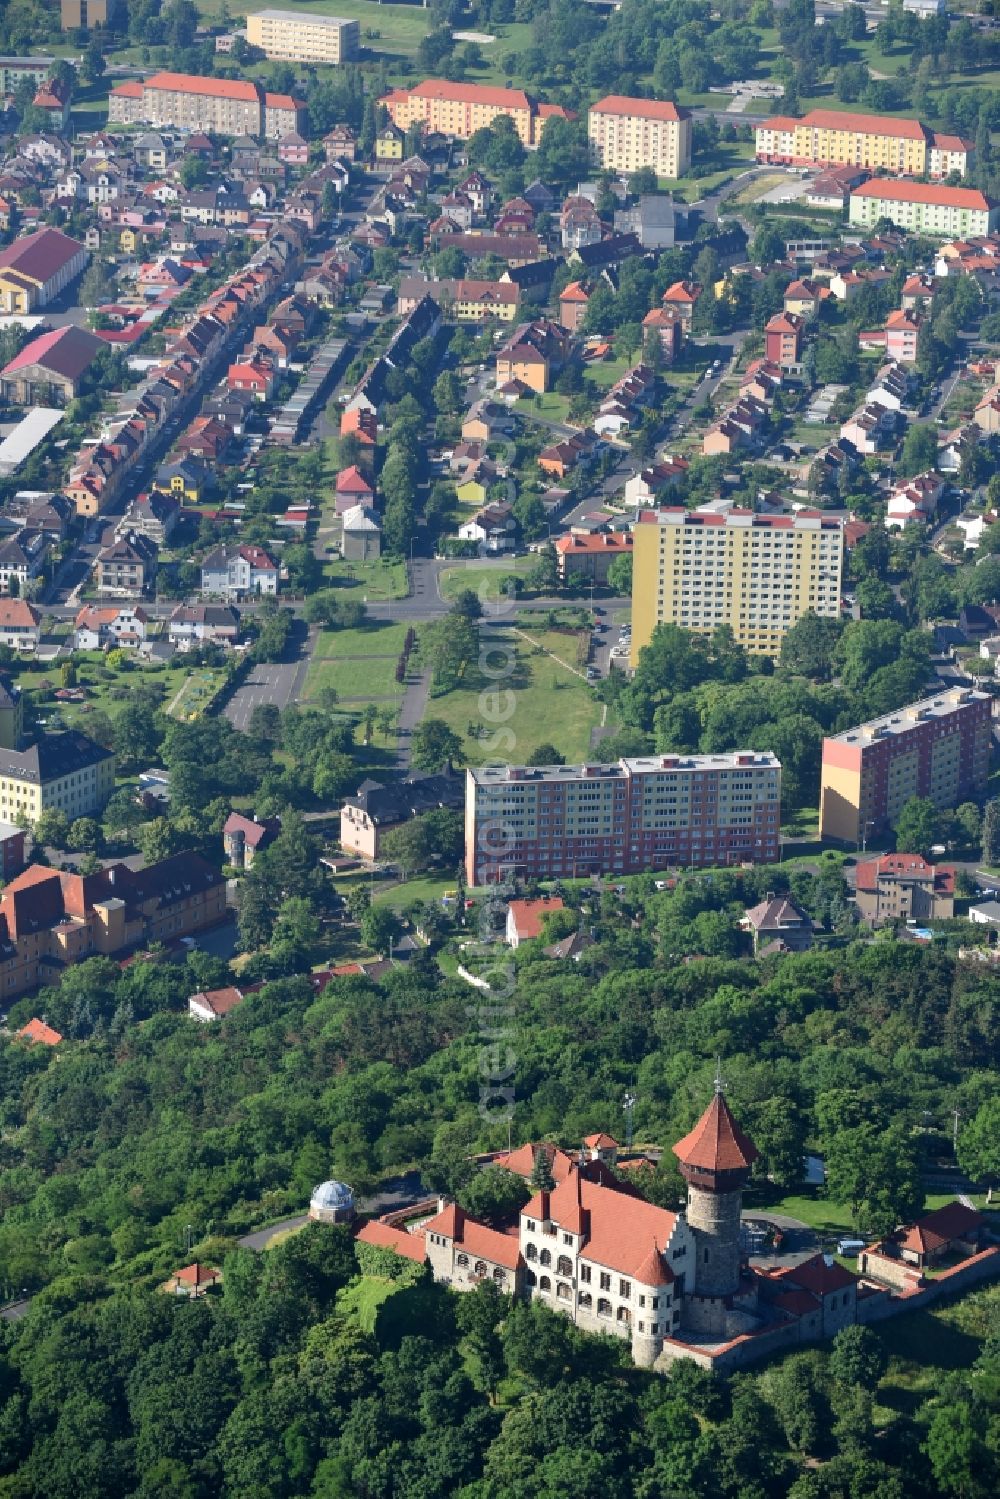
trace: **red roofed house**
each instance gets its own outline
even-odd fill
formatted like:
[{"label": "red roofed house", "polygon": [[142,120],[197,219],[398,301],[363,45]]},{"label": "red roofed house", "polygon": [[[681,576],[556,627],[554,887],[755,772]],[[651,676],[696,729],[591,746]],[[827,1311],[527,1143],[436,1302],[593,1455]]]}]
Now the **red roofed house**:
[{"label": "red roofed house", "polygon": [[262,359],[256,359],[229,365],[227,377],[227,387],[231,390],[249,391],[257,400],[268,401],[272,393],[275,380],[275,372],[273,366]]},{"label": "red roofed house", "polygon": [[797,365],[801,362],[801,349],[803,330],[803,319],[794,313],[783,312],[773,316],[765,326],[765,346],[766,358],[784,368]]},{"label": "red roofed house", "polygon": [[861,1257],[865,1262],[858,1267],[878,1280],[888,1278],[880,1270],[876,1257],[881,1256],[921,1270],[939,1265],[947,1257],[967,1258],[983,1247],[986,1234],[986,1222],[982,1214],[958,1201],[952,1201],[926,1215],[910,1226],[901,1228]]},{"label": "red roofed house", "polygon": [[642,325],[645,330],[655,329],[659,335],[664,357],[668,363],[672,363],[680,351],[685,323],[682,313],[676,307],[661,307],[652,309],[644,318]]},{"label": "red roofed house", "polygon": [[106,342],[82,327],[66,325],[31,340],[0,372],[0,392],[5,400],[17,404],[48,405],[66,405],[79,394],[82,378],[93,361],[106,347]]},{"label": "red roofed house", "polygon": [[682,319],[686,331],[689,332],[695,305],[701,293],[702,288],[693,282],[679,281],[672,284],[663,294],[662,301],[665,307],[674,309]]},{"label": "red roofed house", "polygon": [[537,899],[520,899],[511,901],[508,908],[506,931],[506,940],[512,949],[516,949],[521,942],[539,937],[542,933],[542,922],[544,917],[551,912],[564,909],[564,903],[560,897],[552,896],[544,896]]},{"label": "red roofed house", "polygon": [[21,597],[1,597],[0,602],[0,644],[16,650],[33,650],[37,648],[40,638],[41,613]]},{"label": "red roofed house", "polygon": [[17,1032],[19,1036],[33,1043],[43,1044],[52,1047],[62,1042],[63,1036],[44,1022],[36,1018],[33,1018]]},{"label": "red roofed house", "polygon": [[610,565],[617,557],[631,555],[633,544],[632,532],[598,532],[586,534],[571,533],[558,538],[555,544],[558,573],[561,583],[572,573],[579,573],[600,583],[606,582]]},{"label": "red roofed house", "polygon": [[282,821],[277,817],[261,820],[234,811],[229,814],[223,829],[224,854],[228,864],[239,869],[246,869],[252,866],[256,853],[267,846],[280,832]]},{"label": "red roofed house", "polygon": [[857,1301],[858,1277],[832,1257],[820,1253],[796,1266],[792,1266],[769,1273],[762,1281],[762,1298],[765,1303],[793,1316],[798,1320],[800,1341],[831,1337],[857,1321]]},{"label": "red roofed house", "polygon": [[919,314],[902,310],[895,310],[888,315],[885,327],[886,358],[903,363],[912,363],[916,360],[918,338],[922,320]]},{"label": "red roofed house", "polygon": [[58,134],[62,133],[69,123],[72,94],[71,85],[65,83],[59,78],[54,78],[40,85],[32,101],[34,108],[42,111],[47,117],[47,127]]},{"label": "red roofed house", "polygon": [[422,1264],[426,1261],[426,1253],[423,1228],[412,1233],[380,1220],[374,1220],[365,1224],[356,1235],[356,1241],[376,1248],[392,1250],[403,1257]]},{"label": "red roofed house", "polygon": [[222,1277],[219,1269],[196,1262],[175,1272],[163,1286],[163,1290],[170,1294],[195,1298],[202,1296],[206,1291],[220,1283]]},{"label": "red roofed house", "polygon": [[934,866],[920,855],[901,852],[861,861],[857,864],[855,902],[862,919],[874,925],[915,920],[951,919],[954,914],[955,869],[950,866]]},{"label": "red roofed house", "polygon": [[338,474],[335,486],[335,501],[336,513],[340,515],[357,505],[372,506],[374,499],[374,487],[355,464]]},{"label": "red roofed house", "polygon": [[589,294],[581,282],[575,280],[563,290],[559,298],[559,321],[561,326],[573,333],[577,332],[583,323],[589,301]]},{"label": "red roofed house", "polygon": [[455,1203],[451,1203],[424,1225],[424,1247],[436,1280],[463,1290],[471,1290],[488,1278],[501,1290],[511,1294],[517,1292],[524,1264],[518,1235],[492,1229],[473,1220]]},{"label": "red roofed house", "polygon": [[190,996],[188,1002],[189,1014],[200,1022],[207,1023],[219,1020],[238,1006],[245,997],[243,991],[233,985],[210,991],[200,991]]}]

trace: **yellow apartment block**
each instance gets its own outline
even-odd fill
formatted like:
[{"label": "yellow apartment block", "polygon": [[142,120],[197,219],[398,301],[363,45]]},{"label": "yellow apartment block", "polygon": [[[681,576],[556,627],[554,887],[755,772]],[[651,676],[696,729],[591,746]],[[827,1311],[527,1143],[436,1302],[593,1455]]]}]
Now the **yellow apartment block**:
[{"label": "yellow apartment block", "polygon": [[647,513],[633,531],[632,666],[659,623],[670,623],[708,635],[719,625],[730,625],[737,642],[751,653],[776,656],[787,631],[808,611],[830,618],[839,618],[843,551],[842,521],[813,510],[789,516],[764,517],[748,511],[690,511],[677,507]]},{"label": "yellow apartment block", "polygon": [[801,117],[773,116],[756,127],[756,157],[761,162],[810,167],[857,166],[884,175],[944,177],[954,170],[965,176],[973,162],[974,143],[958,137],[935,133],[918,120],[817,109]]},{"label": "yellow apartment block", "polygon": [[428,78],[411,89],[394,90],[380,101],[386,106],[394,124],[404,131],[419,123],[427,131],[466,140],[478,130],[490,126],[501,115],[509,116],[525,148],[537,148],[545,123],[552,117],[573,118],[562,106],[540,103],[521,90]]},{"label": "yellow apartment block", "polygon": [[269,59],[338,65],[356,58],[359,50],[360,29],[358,20],[275,9],[267,9],[246,16],[247,42],[263,50]]},{"label": "yellow apartment block", "polygon": [[609,94],[591,107],[588,116],[588,136],[594,164],[617,173],[628,174],[644,167],[651,167],[659,177],[678,178],[689,169],[691,157],[692,124],[689,112],[668,101],[656,101]]},{"label": "yellow apartment block", "polygon": [[954,807],[983,791],[989,772],[992,724],[992,700],[987,694],[957,687],[824,740],[821,775],[820,836],[858,845],[896,822],[904,805],[913,797],[930,798],[938,808]]}]

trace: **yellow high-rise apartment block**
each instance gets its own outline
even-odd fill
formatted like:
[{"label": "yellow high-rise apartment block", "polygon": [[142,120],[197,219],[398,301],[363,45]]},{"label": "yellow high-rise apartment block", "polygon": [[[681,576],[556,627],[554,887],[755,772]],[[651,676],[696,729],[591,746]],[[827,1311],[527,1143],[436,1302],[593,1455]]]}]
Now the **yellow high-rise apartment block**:
[{"label": "yellow high-rise apartment block", "polygon": [[266,9],[246,17],[247,42],[263,50],[269,59],[296,62],[324,63],[338,65],[356,58],[359,50],[360,23],[355,19],[274,9]]},{"label": "yellow high-rise apartment block", "polygon": [[805,167],[854,166],[887,175],[944,177],[954,170],[965,176],[972,163],[975,144],[956,136],[937,134],[917,120],[816,109],[801,117],[773,116],[756,127],[756,157],[759,162]]},{"label": "yellow high-rise apartment block", "polygon": [[647,512],[633,531],[632,666],[659,623],[670,623],[708,635],[719,625],[729,625],[737,642],[751,653],[775,656],[787,631],[808,611],[830,618],[839,618],[843,552],[842,520],[813,510],[768,518],[748,511],[688,511],[680,507]]},{"label": "yellow high-rise apartment block", "polygon": [[659,177],[674,179],[683,175],[690,166],[691,154],[692,124],[689,112],[668,101],[656,101],[610,94],[592,106],[588,115],[588,136],[594,162],[606,170],[623,174],[631,173],[643,167],[651,167]]}]

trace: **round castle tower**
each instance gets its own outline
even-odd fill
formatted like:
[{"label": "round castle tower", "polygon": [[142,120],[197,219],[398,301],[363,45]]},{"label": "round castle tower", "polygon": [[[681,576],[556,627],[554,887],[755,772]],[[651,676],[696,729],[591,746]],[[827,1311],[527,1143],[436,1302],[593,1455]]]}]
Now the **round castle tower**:
[{"label": "round castle tower", "polygon": [[740,1238],[742,1193],[752,1165],[759,1155],[755,1145],[736,1123],[723,1096],[721,1083],[717,1081],[715,1097],[692,1131],[673,1147],[688,1187],[686,1217],[697,1244],[696,1270],[686,1291],[698,1297],[714,1298],[730,1296],[739,1289],[741,1254]]}]

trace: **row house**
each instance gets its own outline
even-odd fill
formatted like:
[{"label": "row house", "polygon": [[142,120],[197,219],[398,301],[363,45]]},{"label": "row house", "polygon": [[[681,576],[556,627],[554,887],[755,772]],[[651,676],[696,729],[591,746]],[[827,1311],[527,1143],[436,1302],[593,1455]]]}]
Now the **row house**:
[{"label": "row house", "polygon": [[782,385],[784,373],[780,365],[766,359],[759,358],[750,362],[740,382],[740,396],[750,396],[762,402],[771,402]]},{"label": "row house", "polygon": [[686,459],[669,455],[643,469],[625,483],[624,497],[627,504],[637,508],[654,504],[677,484],[687,473],[689,465]]},{"label": "row house", "polygon": [[134,533],[142,535],[159,547],[167,543],[180,518],[181,506],[177,496],[154,488],[150,492],[140,494],[132,498],[116,528],[116,536]]},{"label": "row house", "polygon": [[259,356],[248,360],[244,360],[230,365],[227,374],[227,388],[232,391],[244,391],[250,393],[256,401],[265,402],[271,398],[276,377],[276,372],[271,362]]},{"label": "row house", "polygon": [[347,401],[342,425],[352,412],[369,411],[377,417],[379,410],[385,399],[388,377],[394,370],[406,368],[414,346],[424,338],[436,336],[441,320],[441,310],[438,303],[430,296],[425,296],[404,319],[394,333],[384,353],[369,365]]},{"label": "row house", "polygon": [[857,453],[868,456],[894,445],[901,419],[898,413],[890,410],[876,400],[870,400],[855,411],[840,427],[840,436],[852,444]]},{"label": "row house", "polygon": [[879,403],[892,411],[901,411],[910,399],[912,376],[901,364],[891,360],[882,367],[868,393],[868,399]]},{"label": "row house", "polygon": [[768,422],[770,411],[766,403],[748,394],[743,394],[705,434],[701,451],[707,456],[725,455],[749,447],[759,441],[761,435]]},{"label": "row house", "polygon": [[618,436],[630,430],[634,420],[636,411],[645,405],[651,397],[656,381],[655,373],[646,365],[639,364],[627,372],[611,387],[602,401],[598,414],[593,423],[593,430],[602,436]]}]

